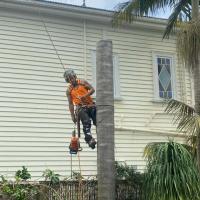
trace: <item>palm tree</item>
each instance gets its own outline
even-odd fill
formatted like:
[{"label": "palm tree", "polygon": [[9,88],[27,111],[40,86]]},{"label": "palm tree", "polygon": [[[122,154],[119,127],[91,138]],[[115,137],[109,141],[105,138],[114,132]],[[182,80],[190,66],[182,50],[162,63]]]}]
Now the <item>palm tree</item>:
[{"label": "palm tree", "polygon": [[147,159],[147,173],[145,174],[144,187],[144,194],[145,200],[187,200],[200,200],[200,191],[199,184],[200,178],[197,167],[193,160],[191,153],[182,145],[172,141],[167,142],[159,143],[151,143],[146,146],[144,154]]},{"label": "palm tree", "polygon": [[[200,115],[200,89],[199,85],[200,81],[200,29],[199,12],[198,7],[199,9],[199,1],[197,0],[192,0],[192,19],[189,23],[185,24],[182,25],[178,34],[177,44],[177,48],[180,58],[182,58],[184,64],[190,68],[193,77],[194,85],[194,93],[195,105],[194,107],[196,114]],[[200,170],[200,130],[196,132],[197,140],[197,157],[199,168]]]},{"label": "palm tree", "polygon": [[97,47],[97,66],[97,93],[96,97],[97,111],[97,135],[98,143],[97,162],[98,174],[97,172],[98,182],[98,200],[115,200],[115,168],[114,145],[114,104],[113,81],[113,72],[112,49],[112,42],[108,40],[103,40],[98,42]]},{"label": "palm tree", "polygon": [[[174,27],[176,27],[178,21],[183,23],[178,23],[180,30],[178,31],[177,44],[177,48],[178,54],[182,60],[184,65],[189,68],[192,74],[194,82],[194,91],[195,103],[194,110],[195,108],[195,113],[200,114],[200,89],[199,85],[200,81],[200,31],[199,8],[199,0],[130,0],[126,2],[119,4],[117,11],[115,13],[113,20],[113,24],[119,24],[124,21],[128,22],[132,22],[136,16],[142,16],[147,15],[150,13],[155,13],[159,9],[164,8],[168,6],[174,9],[168,20],[168,23],[165,31],[163,37],[168,37],[171,32],[172,32]],[[197,141],[197,158],[200,171],[200,132],[196,131]]]}]

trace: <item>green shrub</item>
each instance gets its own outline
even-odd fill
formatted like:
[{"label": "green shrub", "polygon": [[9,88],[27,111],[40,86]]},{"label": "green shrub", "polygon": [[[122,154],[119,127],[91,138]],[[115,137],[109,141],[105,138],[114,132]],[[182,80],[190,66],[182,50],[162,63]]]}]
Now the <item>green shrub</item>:
[{"label": "green shrub", "polygon": [[145,156],[147,159],[147,172],[145,176],[144,188],[145,196],[146,200],[200,200],[200,186],[199,188],[200,181],[200,177],[198,169],[196,163],[193,158],[192,154],[182,145],[172,141],[167,142],[159,143],[152,143],[147,145],[145,149]]},{"label": "green shrub", "polygon": [[[29,174],[27,170],[26,173],[27,173],[26,175],[22,173],[21,175],[18,170],[18,175],[16,175],[16,177],[15,181],[9,181],[3,176],[1,176],[1,192],[8,198],[12,200],[33,200],[37,199],[35,198],[38,193],[38,187],[36,187],[33,185],[29,184],[23,180],[27,180],[30,176],[26,176]],[[24,167],[23,169],[25,169]]]},{"label": "green shrub", "polygon": [[116,179],[119,180],[124,180],[129,184],[133,186],[141,186],[143,182],[144,176],[144,174],[139,172],[134,169],[134,167],[126,164],[126,162],[125,162],[122,164],[118,163],[120,162],[115,162],[116,174]]},{"label": "green shrub", "polygon": [[18,170],[15,175],[16,178],[21,179],[27,181],[25,180],[31,179],[31,174],[30,174],[25,166],[22,166],[22,170]]},{"label": "green shrub", "polygon": [[45,177],[45,181],[49,181],[50,183],[50,185],[55,185],[59,184],[60,180],[59,177],[60,175],[55,173],[55,172],[49,169],[46,169],[43,173],[43,175],[41,176]]}]

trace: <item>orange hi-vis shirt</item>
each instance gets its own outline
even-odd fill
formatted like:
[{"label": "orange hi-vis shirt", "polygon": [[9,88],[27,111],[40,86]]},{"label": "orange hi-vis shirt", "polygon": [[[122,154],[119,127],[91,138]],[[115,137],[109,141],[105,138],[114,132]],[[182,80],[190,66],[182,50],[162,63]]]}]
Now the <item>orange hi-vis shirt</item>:
[{"label": "orange hi-vis shirt", "polygon": [[78,84],[76,87],[70,86],[70,93],[72,101],[74,105],[91,105],[93,104],[93,100],[92,100],[91,96],[86,97],[84,100],[85,101],[81,101],[80,97],[81,97],[87,94],[88,93],[88,89],[86,88],[84,84],[81,84],[81,80],[77,79],[79,80],[77,80]]}]

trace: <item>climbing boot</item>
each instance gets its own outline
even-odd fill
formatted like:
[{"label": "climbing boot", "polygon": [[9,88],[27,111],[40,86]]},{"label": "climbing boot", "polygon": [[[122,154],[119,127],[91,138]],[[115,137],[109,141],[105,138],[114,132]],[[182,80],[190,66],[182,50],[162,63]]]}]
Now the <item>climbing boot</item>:
[{"label": "climbing boot", "polygon": [[89,147],[93,149],[95,149],[95,146],[97,142],[96,142],[94,138],[92,138],[88,143]]}]

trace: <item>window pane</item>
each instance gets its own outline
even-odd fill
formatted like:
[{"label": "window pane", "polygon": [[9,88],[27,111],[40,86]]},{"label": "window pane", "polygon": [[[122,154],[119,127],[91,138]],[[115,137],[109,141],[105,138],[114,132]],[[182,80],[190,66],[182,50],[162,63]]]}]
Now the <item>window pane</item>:
[{"label": "window pane", "polygon": [[161,64],[161,58],[157,58],[157,63],[160,64]]},{"label": "window pane", "polygon": [[166,64],[169,65],[170,65],[170,59],[168,57],[166,60]]},{"label": "window pane", "polygon": [[171,74],[170,69],[170,65],[165,65],[166,68],[169,74]]},{"label": "window pane", "polygon": [[165,58],[162,58],[162,64],[165,64]]},{"label": "window pane", "polygon": [[171,83],[170,81],[169,87],[168,85],[167,91],[172,91]]},{"label": "window pane", "polygon": [[159,91],[164,91],[164,88],[163,88],[161,83],[160,82],[159,80]]},{"label": "window pane", "polygon": [[159,80],[161,83],[164,89],[167,90],[167,88],[171,80],[171,76],[168,72],[165,66],[163,66],[161,71],[159,75]]},{"label": "window pane", "polygon": [[159,97],[162,98],[172,98],[173,94],[172,87],[172,82],[171,67],[171,63],[170,58],[161,57],[157,57],[157,68],[158,74],[159,92]]},{"label": "window pane", "polygon": [[167,93],[168,92],[164,91],[164,97],[162,97],[167,99],[168,97],[167,98]]},{"label": "window pane", "polygon": [[158,64],[158,74],[160,74],[162,67],[162,65],[160,64]]},{"label": "window pane", "polygon": [[169,99],[172,98],[172,91],[168,91],[168,97]]},{"label": "window pane", "polygon": [[163,91],[159,91],[159,95],[162,99],[164,95]]}]

